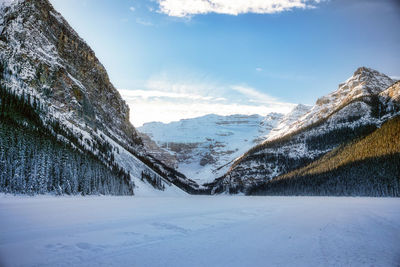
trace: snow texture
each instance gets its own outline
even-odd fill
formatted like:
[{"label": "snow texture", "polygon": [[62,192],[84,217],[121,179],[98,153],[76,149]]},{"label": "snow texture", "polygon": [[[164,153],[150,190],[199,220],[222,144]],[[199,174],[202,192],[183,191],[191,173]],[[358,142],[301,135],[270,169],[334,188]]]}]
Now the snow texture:
[{"label": "snow texture", "polygon": [[387,198],[283,197],[206,196],[170,197],[60,197],[38,196],[33,198],[0,195],[0,266],[14,266],[398,266],[400,259],[400,199]]},{"label": "snow texture", "polygon": [[[360,67],[355,72],[352,77],[351,77],[341,84],[337,90],[329,94],[318,99],[315,105],[307,112],[301,116],[298,116],[289,123],[289,125],[284,125],[284,127],[278,126],[283,129],[280,131],[273,131],[268,140],[275,139],[299,130],[328,117],[343,106],[358,98],[367,96],[376,95],[386,89],[394,83],[393,80],[384,74],[372,69],[364,67]],[[298,112],[288,114],[288,116],[297,114],[301,115],[303,111],[306,111],[306,107],[298,109]]]},{"label": "snow texture", "polygon": [[[31,1],[30,10],[26,6],[22,13],[21,5],[25,0],[0,0],[0,32],[6,36],[7,42],[0,41],[0,60],[7,62],[7,70],[2,81],[4,86],[17,95],[28,94],[33,98],[35,97],[40,105],[46,107],[46,113],[39,114],[45,126],[51,129],[50,122],[56,121],[69,130],[78,140],[79,144],[87,150],[92,152],[105,163],[106,157],[97,149],[91,146],[98,140],[111,146],[111,152],[116,160],[116,164],[131,174],[131,180],[135,183],[134,193],[140,195],[146,194],[151,195],[158,195],[157,189],[140,179],[142,171],[147,171],[159,177],[154,171],[140,160],[137,156],[147,157],[146,153],[141,146],[133,144],[127,134],[122,132],[121,128],[126,125],[122,120],[123,114],[127,114],[127,106],[122,104],[117,107],[123,111],[117,111],[109,104],[102,105],[101,109],[113,118],[112,122],[107,123],[99,111],[95,111],[95,119],[92,123],[102,127],[95,129],[86,123],[83,118],[77,111],[81,105],[74,96],[67,100],[76,105],[72,108],[67,106],[66,102],[60,102],[51,92],[50,97],[43,93],[44,89],[55,91],[47,83],[40,86],[31,86],[38,80],[37,76],[39,65],[44,65],[55,73],[65,72],[64,78],[79,89],[86,96],[89,89],[85,87],[84,81],[77,78],[79,70],[74,69],[56,47],[57,38],[41,30],[40,26],[47,23],[31,14],[46,12],[36,9]],[[47,6],[50,15],[56,18],[58,28],[62,28],[70,37],[74,37],[81,47],[86,47],[85,52],[90,53],[91,49],[87,45],[68,24],[59,13],[50,6]],[[160,176],[169,195],[174,192],[178,195],[185,193]],[[78,148],[66,137],[60,134],[56,137],[61,141],[69,144],[73,147]],[[62,93],[68,94],[69,87],[60,89]],[[4,20],[6,14],[11,15],[12,19]],[[111,94],[119,95],[115,89],[110,90]],[[96,70],[100,76],[103,72]],[[30,60],[20,60],[25,57]],[[116,99],[122,103],[123,99]],[[102,69],[100,62],[98,68]],[[79,53],[74,51],[68,53]],[[129,151],[134,151],[135,155]],[[79,139],[80,135],[84,138]]]},{"label": "snow texture", "polygon": [[213,114],[191,119],[186,119],[166,124],[159,122],[147,123],[137,129],[151,137],[161,148],[167,151],[177,158],[178,170],[199,184],[212,181],[213,179],[222,175],[227,171],[233,161],[249,149],[265,139],[271,130],[278,125],[278,122],[282,119],[282,115],[277,113],[271,113],[264,117],[259,115],[241,115],[221,116]]},{"label": "snow texture", "polygon": [[[364,67],[359,67],[345,83],[340,84],[337,90],[319,99],[311,109],[307,106],[299,105],[290,113],[282,119],[277,128],[273,129],[262,144],[237,159],[222,179],[216,180],[216,185],[213,184],[212,193],[224,191],[232,192],[245,190],[257,184],[270,180],[291,170],[294,165],[286,162],[293,161],[300,165],[314,160],[342,144],[345,140],[328,138],[340,132],[345,133],[350,131],[350,135],[371,126],[378,127],[396,112],[391,111],[386,117],[384,110],[378,114],[374,111],[378,104],[372,99],[381,95],[381,101],[397,101],[398,88],[393,85],[394,81],[387,76],[377,71]],[[328,137],[327,142],[321,141]],[[274,144],[275,140],[279,145]]]},{"label": "snow texture", "polygon": [[277,127],[271,130],[267,137],[267,140],[271,140],[283,135],[289,131],[291,125],[298,121],[298,119],[305,115],[305,114],[311,110],[312,106],[305,105],[301,104],[298,104],[298,105],[294,107],[292,111],[284,116]]}]

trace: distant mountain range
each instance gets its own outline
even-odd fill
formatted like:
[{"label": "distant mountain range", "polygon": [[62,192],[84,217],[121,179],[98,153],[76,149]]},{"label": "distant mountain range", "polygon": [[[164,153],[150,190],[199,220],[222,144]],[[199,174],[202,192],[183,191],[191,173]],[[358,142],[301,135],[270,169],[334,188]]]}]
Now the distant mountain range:
[{"label": "distant mountain range", "polygon": [[183,120],[167,124],[159,123],[149,123],[137,129],[147,135],[156,149],[147,148],[154,152],[164,151],[160,156],[160,161],[168,155],[172,158],[171,163],[179,170],[207,188],[211,194],[224,193],[307,195],[354,195],[399,196],[400,163],[399,159],[400,147],[399,119],[400,83],[377,71],[362,66],[335,91],[317,100],[315,106],[298,105],[288,114],[270,114],[265,117],[240,115],[226,116],[208,115],[203,117]]},{"label": "distant mountain range", "polygon": [[[271,130],[275,128],[284,116],[282,114],[272,113],[264,117],[257,115],[234,115],[228,116],[208,115],[201,117],[190,119],[186,119],[166,124],[158,122],[147,123],[137,129],[150,138],[143,138],[145,145],[149,151],[153,151],[154,156],[162,160],[167,160],[171,166],[176,166],[178,170],[186,175],[200,184],[213,181],[217,177],[223,175],[229,168],[233,161],[252,147],[264,140]],[[155,147],[150,140],[154,140],[157,144]]]}]

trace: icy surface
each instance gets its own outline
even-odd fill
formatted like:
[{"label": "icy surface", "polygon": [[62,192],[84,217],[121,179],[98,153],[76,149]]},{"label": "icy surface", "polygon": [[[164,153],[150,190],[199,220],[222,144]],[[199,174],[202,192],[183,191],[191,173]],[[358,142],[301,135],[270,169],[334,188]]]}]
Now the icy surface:
[{"label": "icy surface", "polygon": [[400,261],[400,199],[380,198],[268,197],[218,196],[160,198],[146,197],[33,197],[17,197],[0,195],[0,266],[9,266],[397,266]]}]

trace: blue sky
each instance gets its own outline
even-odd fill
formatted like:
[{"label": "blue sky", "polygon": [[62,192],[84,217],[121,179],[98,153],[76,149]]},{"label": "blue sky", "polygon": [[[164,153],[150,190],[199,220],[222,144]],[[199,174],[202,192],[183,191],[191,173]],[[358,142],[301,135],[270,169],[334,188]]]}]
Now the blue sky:
[{"label": "blue sky", "polygon": [[400,77],[400,4],[395,0],[332,0],[328,1],[298,0],[275,0],[273,6],[269,0],[119,0],[51,0],[56,9],[63,15],[80,35],[93,49],[106,68],[115,87],[119,89],[131,108],[131,119],[136,127],[145,122],[156,120],[165,122],[212,113],[224,115],[236,113],[257,113],[264,115],[271,111],[288,112],[295,103],[312,104],[320,97],[336,89],[338,84],[350,77],[357,67],[364,66],[373,68],[390,76]]}]

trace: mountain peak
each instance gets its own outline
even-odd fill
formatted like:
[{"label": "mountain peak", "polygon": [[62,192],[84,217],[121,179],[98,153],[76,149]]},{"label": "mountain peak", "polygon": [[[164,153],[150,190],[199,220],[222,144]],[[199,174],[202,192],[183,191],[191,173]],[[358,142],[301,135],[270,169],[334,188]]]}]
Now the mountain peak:
[{"label": "mountain peak", "polygon": [[346,98],[354,98],[373,94],[377,94],[392,85],[394,82],[390,77],[373,69],[365,67],[359,67],[350,78],[340,85],[337,91],[332,94],[336,93],[340,95],[346,94]]},{"label": "mountain peak", "polygon": [[365,67],[361,67],[356,70],[352,76],[343,83],[339,84],[339,88],[331,93],[322,97],[317,100],[315,106],[311,108],[300,104],[293,109],[291,113],[288,114],[284,124],[282,126],[280,131],[272,131],[268,139],[271,140],[286,134],[288,134],[301,128],[309,125],[327,117],[342,107],[357,99],[374,95],[377,95],[392,85],[394,82],[391,78],[373,69]]},{"label": "mountain peak", "polygon": [[379,73],[379,72],[373,69],[363,66],[358,68],[357,69],[354,73],[353,76],[354,76],[362,74],[375,73]]},{"label": "mountain peak", "polygon": [[291,131],[292,127],[295,127],[295,122],[296,122],[303,116],[308,112],[311,110],[312,106],[310,106],[302,104],[297,104],[289,113],[282,117],[277,127],[271,130],[271,131],[267,137],[266,141],[269,141],[276,138],[281,136],[290,131]]},{"label": "mountain peak", "polygon": [[339,86],[337,90],[325,96],[318,99],[316,103],[317,106],[330,106],[329,110],[331,111],[335,108],[343,105],[357,98],[378,94],[393,84],[394,82],[392,79],[384,74],[370,68],[365,67],[361,67],[356,70],[352,76],[343,83],[339,84]]},{"label": "mountain peak", "polygon": [[293,113],[299,111],[310,110],[311,108],[311,106],[303,104],[297,104],[292,110],[290,113]]}]

